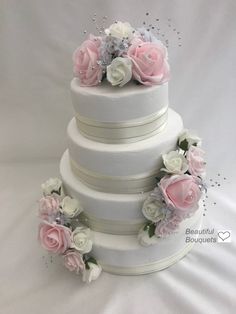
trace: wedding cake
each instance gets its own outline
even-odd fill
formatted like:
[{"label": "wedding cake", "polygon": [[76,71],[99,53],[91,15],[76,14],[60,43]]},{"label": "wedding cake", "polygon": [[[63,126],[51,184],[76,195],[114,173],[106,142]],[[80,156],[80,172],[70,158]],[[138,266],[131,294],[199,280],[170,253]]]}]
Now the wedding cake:
[{"label": "wedding cake", "polygon": [[75,116],[67,126],[68,148],[63,155],[60,164],[61,179],[51,179],[42,185],[44,195],[40,202],[40,216],[43,221],[40,225],[39,236],[42,246],[51,252],[63,255],[66,268],[83,274],[83,280],[89,281],[96,279],[101,270],[122,275],[132,275],[149,273],[163,269],[178,261],[192,248],[194,241],[186,243],[186,229],[196,230],[200,228],[202,213],[199,202],[203,188],[202,179],[205,173],[204,153],[200,146],[200,139],[183,128],[182,117],[169,107],[168,93],[169,67],[166,47],[148,29],[134,29],[129,23],[115,22],[100,36],[91,35],[74,53],[73,57],[75,77],[71,81],[71,93]]}]

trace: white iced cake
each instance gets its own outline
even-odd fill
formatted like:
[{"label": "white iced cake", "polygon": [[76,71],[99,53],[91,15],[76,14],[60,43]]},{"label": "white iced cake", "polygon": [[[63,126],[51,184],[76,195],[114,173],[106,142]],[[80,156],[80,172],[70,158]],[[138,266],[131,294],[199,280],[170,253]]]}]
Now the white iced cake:
[{"label": "white iced cake", "polygon": [[[146,247],[139,244],[137,235],[140,229],[145,223],[145,218],[142,213],[142,206],[150,191],[155,188],[157,175],[162,163],[162,155],[176,149],[178,138],[183,130],[183,123],[181,117],[174,111],[168,107],[168,83],[150,87],[133,84],[127,85],[122,88],[116,88],[109,86],[83,87],[79,86],[78,79],[74,78],[71,83],[72,99],[76,115],[70,122],[68,128],[68,149],[62,157],[60,170],[63,182],[69,195],[80,200],[83,208],[83,220],[93,231],[93,252],[104,270],[119,274],[133,274],[146,273],[162,269],[174,263],[188,252],[193,245],[185,243],[185,234],[186,228],[195,229],[199,227],[201,220],[200,210],[192,217],[183,221],[180,226],[178,232],[160,240],[153,245]],[[155,117],[155,121],[147,133],[144,127],[148,117]],[[83,125],[82,121],[87,121]]]},{"label": "white iced cake", "polygon": [[[200,139],[183,128],[182,117],[169,107],[168,92],[169,68],[166,48],[149,30],[132,28],[129,23],[116,22],[106,29],[103,36],[90,36],[75,52],[73,56],[75,77],[71,80],[71,93],[75,116],[70,122],[67,129],[68,147],[62,157],[60,165],[61,181],[48,181],[43,186],[44,197],[42,203],[57,201],[60,215],[55,211],[53,220],[48,212],[47,206],[41,206],[41,216],[46,219],[39,237],[44,248],[55,253],[59,253],[64,257],[65,265],[69,270],[83,273],[83,279],[90,281],[97,277],[100,269],[116,274],[129,275],[143,274],[160,270],[169,266],[183,257],[192,248],[194,241],[186,242],[186,229],[199,229],[201,224],[202,211],[198,204],[203,190],[202,178],[205,174],[204,152],[200,147]],[[56,227],[68,228],[58,231],[70,234],[70,240],[61,248],[59,239],[51,250],[51,242],[56,241],[45,235],[45,230]],[[86,256],[89,252],[92,258]]]}]

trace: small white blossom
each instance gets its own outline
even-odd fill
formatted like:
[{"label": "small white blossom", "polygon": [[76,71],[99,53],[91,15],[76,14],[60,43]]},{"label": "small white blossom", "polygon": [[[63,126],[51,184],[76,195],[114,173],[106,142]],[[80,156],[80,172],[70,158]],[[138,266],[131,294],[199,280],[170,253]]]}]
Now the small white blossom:
[{"label": "small white blossom", "polygon": [[80,214],[83,210],[83,209],[80,204],[79,201],[68,196],[66,196],[62,201],[60,205],[60,212],[62,213],[66,216],[70,218],[72,218]]},{"label": "small white blossom", "polygon": [[179,137],[178,141],[179,147],[185,140],[187,143],[187,147],[185,148],[189,149],[191,145],[196,145],[200,146],[201,144],[201,138],[200,138],[196,135],[192,133],[188,130],[184,130],[180,136]]},{"label": "small white blossom", "polygon": [[153,222],[157,222],[164,218],[165,216],[166,209],[164,207],[163,201],[152,197],[148,197],[145,201],[142,208],[142,212],[146,219],[151,221]]},{"label": "small white blossom", "polygon": [[92,248],[92,240],[91,238],[90,229],[84,226],[80,226],[75,229],[72,234],[72,243],[71,247],[77,250],[78,251],[82,254],[84,254],[90,252]]},{"label": "small white blossom", "polygon": [[158,242],[158,238],[154,235],[151,237],[149,237],[148,230],[149,229],[145,230],[143,228],[141,229],[140,230],[138,234],[138,240],[140,244],[140,245],[144,246],[148,246],[156,244]]},{"label": "small white blossom", "polygon": [[117,21],[116,23],[112,24],[109,28],[105,30],[106,35],[108,35],[121,39],[125,38],[132,39],[134,36],[134,31],[135,31],[133,27],[127,22],[122,23],[124,22]]},{"label": "small white blossom", "polygon": [[131,80],[132,76],[132,62],[131,60],[127,58],[118,57],[114,59],[113,59],[112,63],[108,66],[107,67],[107,79],[113,86],[117,85],[121,87]]},{"label": "small white blossom", "polygon": [[62,181],[58,178],[51,178],[49,179],[41,185],[41,186],[44,196],[48,196],[53,194],[57,194],[59,196],[64,196],[64,193],[62,185]]},{"label": "small white blossom", "polygon": [[102,269],[100,265],[99,264],[91,263],[93,262],[88,262],[89,269],[87,269],[85,268],[82,273],[82,280],[85,282],[89,283],[94,280],[95,280],[100,276]]},{"label": "small white blossom", "polygon": [[167,154],[164,154],[162,155],[164,166],[165,164],[165,168],[161,168],[162,171],[173,174],[181,174],[185,173],[188,169],[188,164],[186,159],[182,154],[177,151],[172,151]]}]

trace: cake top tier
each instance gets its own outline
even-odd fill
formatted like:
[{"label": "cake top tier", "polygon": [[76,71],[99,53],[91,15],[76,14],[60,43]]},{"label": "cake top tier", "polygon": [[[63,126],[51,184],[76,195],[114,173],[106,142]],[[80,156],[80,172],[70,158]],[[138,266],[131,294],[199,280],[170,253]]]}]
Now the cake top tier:
[{"label": "cake top tier", "polygon": [[89,35],[87,39],[76,49],[73,55],[74,71],[74,75],[78,78],[80,86],[95,86],[103,83],[107,81],[113,86],[117,86],[122,87],[132,80],[140,84],[148,86],[155,85],[161,85],[169,80],[169,69],[167,49],[158,38],[156,38],[150,29],[140,28],[133,28],[128,22],[124,22],[117,21],[108,28],[101,32],[100,36]]},{"label": "cake top tier", "polygon": [[[148,123],[149,127],[151,122],[161,116],[167,111],[168,105],[168,83],[147,87],[142,85],[138,86],[132,82],[130,82],[122,88],[113,88],[108,82],[104,82],[101,86],[87,87],[83,87],[79,85],[79,80],[75,77],[71,82],[71,93],[73,105],[76,113],[76,117],[80,119],[86,119],[86,123],[94,126],[97,125],[101,130],[101,127],[108,127],[110,131],[112,127],[116,129],[117,132],[120,127],[127,128],[132,126],[136,127],[141,124]],[[117,125],[100,125],[101,123],[114,123]],[[116,124],[118,123],[123,123],[120,125]],[[95,132],[99,132],[97,128]],[[137,132],[136,128],[133,132]]]}]

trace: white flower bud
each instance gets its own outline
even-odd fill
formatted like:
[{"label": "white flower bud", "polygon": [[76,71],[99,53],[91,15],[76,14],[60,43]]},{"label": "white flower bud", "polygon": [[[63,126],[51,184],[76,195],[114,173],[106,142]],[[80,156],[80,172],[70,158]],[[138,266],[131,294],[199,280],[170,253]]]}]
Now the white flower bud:
[{"label": "white flower bud", "polygon": [[[178,143],[181,148],[183,147],[181,147],[185,141],[187,142],[187,146],[185,150],[189,149],[191,145],[196,145],[200,146],[201,144],[201,138],[200,138],[196,135],[192,133],[191,134],[189,130],[184,130],[180,136],[179,135]],[[181,144],[182,142],[182,145]]]},{"label": "white flower bud", "polygon": [[54,194],[58,194],[56,195],[64,197],[64,193],[62,185],[62,181],[58,178],[51,178],[41,185],[41,186],[44,196],[48,196]]},{"label": "white flower bud", "polygon": [[167,154],[163,154],[162,156],[164,165],[165,165],[165,168],[161,168],[162,171],[173,174],[181,174],[185,173],[188,169],[188,164],[186,158],[181,154],[177,151],[172,151]]},{"label": "white flower bud", "polygon": [[129,40],[133,38],[134,36],[134,30],[128,22],[124,22],[117,21],[116,23],[112,24],[109,28],[105,30],[106,35],[109,35],[113,37],[120,38],[118,39],[128,38]]},{"label": "white flower bud", "polygon": [[85,282],[90,283],[92,281],[97,279],[101,273],[102,269],[100,265],[99,264],[95,264],[90,262],[88,262],[89,269],[84,268],[82,275],[82,280]]},{"label": "white flower bud", "polygon": [[114,59],[113,59],[112,63],[108,66],[107,67],[107,79],[113,86],[117,86],[117,85],[121,87],[131,80],[132,76],[132,62],[131,60],[127,58],[118,57]]},{"label": "white flower bud", "polygon": [[72,198],[68,196],[66,196],[62,201],[60,205],[60,209],[61,213],[65,214],[67,217],[72,218],[80,214],[83,210],[78,200]]},{"label": "white flower bud", "polygon": [[148,246],[156,244],[158,242],[158,238],[154,235],[151,237],[149,237],[148,230],[144,230],[143,228],[141,229],[140,230],[138,234],[138,240],[140,244],[140,245],[144,246]]},{"label": "white flower bud", "polygon": [[80,227],[78,227],[73,231],[72,236],[72,243],[71,247],[75,249],[81,253],[82,254],[84,254],[90,252],[92,248],[92,242],[90,233],[90,229],[86,227],[82,226]]},{"label": "white flower bud", "polygon": [[164,218],[165,214],[164,204],[163,204],[162,200],[157,199],[152,197],[148,197],[145,201],[143,205],[142,212],[146,219],[151,221],[153,222],[157,222]]}]

